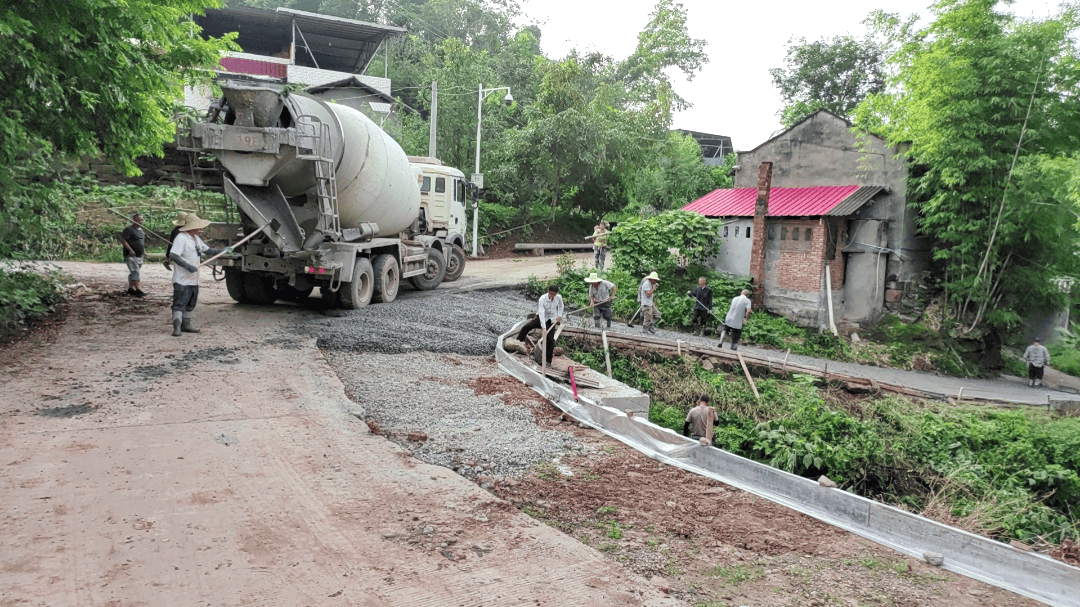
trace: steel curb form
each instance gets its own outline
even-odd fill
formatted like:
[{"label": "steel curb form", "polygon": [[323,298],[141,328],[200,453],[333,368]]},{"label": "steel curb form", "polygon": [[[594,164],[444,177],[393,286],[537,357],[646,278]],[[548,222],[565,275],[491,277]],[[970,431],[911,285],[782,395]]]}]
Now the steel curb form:
[{"label": "steel curb form", "polygon": [[921,560],[928,551],[944,556],[942,568],[1057,607],[1080,607],[1080,569],[1038,553],[1021,551],[1003,543],[936,522],[914,514],[837,489],[821,487],[817,482],[699,443],[638,417],[627,417],[625,413],[581,395],[575,402],[569,388],[553,382],[506,352],[502,345],[505,339],[519,331],[524,321],[498,337],[495,359],[502,370],[526,384],[573,418],[659,461],[730,485]]}]

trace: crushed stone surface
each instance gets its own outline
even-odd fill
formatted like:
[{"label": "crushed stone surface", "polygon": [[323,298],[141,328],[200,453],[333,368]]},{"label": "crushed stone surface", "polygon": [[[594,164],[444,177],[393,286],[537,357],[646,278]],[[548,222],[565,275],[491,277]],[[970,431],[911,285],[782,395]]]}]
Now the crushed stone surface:
[{"label": "crushed stone surface", "polygon": [[414,296],[397,300],[389,304],[378,304],[352,311],[333,310],[327,317],[304,328],[318,338],[319,347],[329,350],[344,350],[391,354],[417,352],[450,353],[471,356],[489,356],[493,354],[497,336],[535,310],[535,303],[528,300],[519,292],[508,290],[441,293],[437,296]]},{"label": "crushed stone surface", "polygon": [[330,351],[325,355],[345,386],[347,395],[363,409],[362,415],[373,431],[387,437],[408,449],[420,460],[451,469],[468,478],[485,483],[489,478],[519,477],[541,462],[550,462],[569,452],[582,448],[574,435],[565,432],[544,430],[537,423],[536,409],[545,401],[517,381],[497,376],[491,357],[465,357],[417,352],[403,355]]}]

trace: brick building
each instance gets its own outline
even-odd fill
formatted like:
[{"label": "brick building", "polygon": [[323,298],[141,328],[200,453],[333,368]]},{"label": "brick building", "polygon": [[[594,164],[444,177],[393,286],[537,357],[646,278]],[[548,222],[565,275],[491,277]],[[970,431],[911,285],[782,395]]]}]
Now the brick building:
[{"label": "brick building", "polygon": [[[907,285],[925,268],[926,246],[916,235],[915,214],[908,211],[906,198],[907,166],[903,156],[907,146],[890,147],[874,135],[857,137],[846,120],[822,109],[752,150],[739,153],[734,189],[713,191],[683,208],[721,219],[721,251],[714,263],[718,271],[754,278],[758,303],[805,326],[827,327],[830,294],[836,321],[865,322],[878,319],[889,301],[899,299]],[[770,163],[767,206],[761,204],[759,173],[762,163]],[[826,287],[826,276],[830,278],[831,294]]]}]

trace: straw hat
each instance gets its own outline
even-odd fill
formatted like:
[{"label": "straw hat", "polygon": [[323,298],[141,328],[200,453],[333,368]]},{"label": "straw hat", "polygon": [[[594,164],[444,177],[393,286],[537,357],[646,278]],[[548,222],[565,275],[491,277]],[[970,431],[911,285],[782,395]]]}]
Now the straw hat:
[{"label": "straw hat", "polygon": [[594,283],[601,282],[601,279],[596,272],[594,272],[584,280],[589,283]]},{"label": "straw hat", "polygon": [[646,278],[650,280],[655,280],[659,281],[659,277],[657,272],[653,271],[653,272],[649,274]]},{"label": "straw hat", "polygon": [[189,214],[189,212],[180,212],[177,217],[172,223],[173,226],[179,227],[184,225]]},{"label": "straw hat", "polygon": [[184,219],[184,223],[180,227],[180,231],[185,232],[197,229],[202,229],[208,227],[211,223],[209,220],[199,219],[195,213],[188,213]]}]

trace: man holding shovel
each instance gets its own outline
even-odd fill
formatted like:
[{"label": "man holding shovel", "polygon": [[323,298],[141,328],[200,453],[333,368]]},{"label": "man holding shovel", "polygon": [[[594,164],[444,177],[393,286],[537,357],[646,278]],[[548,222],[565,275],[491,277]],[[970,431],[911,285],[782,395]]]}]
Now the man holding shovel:
[{"label": "man holding shovel", "polygon": [[590,305],[593,309],[594,327],[601,328],[601,318],[605,319],[607,328],[611,328],[612,316],[612,301],[615,296],[617,288],[614,283],[601,279],[595,271],[584,280],[589,284]]},{"label": "man holding shovel", "polygon": [[741,294],[733,299],[729,307],[729,310],[725,318],[718,347],[722,348],[726,334],[730,332],[732,337],[731,350],[737,350],[744,323],[750,317],[752,305],[749,296],[751,291],[743,289]]},{"label": "man holding shovel", "polygon": [[529,332],[539,327],[542,331],[541,339],[545,344],[546,361],[549,365],[554,355],[555,343],[555,336],[550,331],[556,324],[561,323],[564,313],[564,304],[557,285],[552,284],[548,288],[546,293],[539,298],[537,315],[522,327],[517,336],[518,341],[525,343]]},{"label": "man holding shovel", "polygon": [[659,278],[658,274],[654,271],[643,279],[639,287],[638,300],[641,306],[641,311],[643,322],[643,330],[649,333],[655,333],[654,324],[661,319],[661,313],[655,305],[654,298]]},{"label": "man holding shovel", "polygon": [[696,303],[693,313],[692,326],[692,334],[696,334],[704,336],[709,321],[709,317],[712,313],[713,301],[712,303],[713,295],[711,288],[707,286],[707,282],[705,277],[699,277],[698,282],[698,287],[691,291],[687,292],[687,295],[695,299]]},{"label": "man holding shovel", "polygon": [[199,333],[200,329],[195,328],[192,324],[192,313],[197,304],[199,289],[199,271],[200,259],[203,254],[216,255],[222,252],[231,252],[231,246],[223,249],[211,248],[200,238],[201,230],[209,226],[211,222],[199,218],[193,213],[189,213],[183,219],[183,224],[179,226],[179,232],[169,250],[169,258],[174,264],[173,275],[172,336],[179,337],[184,333]]}]

